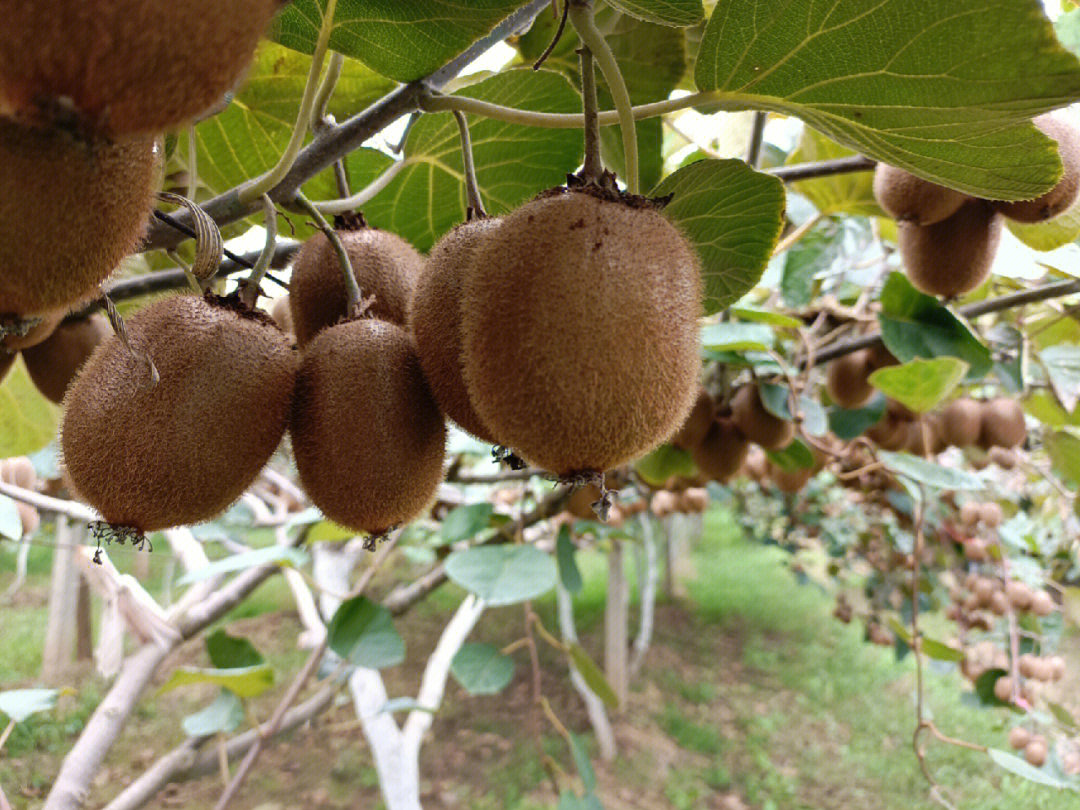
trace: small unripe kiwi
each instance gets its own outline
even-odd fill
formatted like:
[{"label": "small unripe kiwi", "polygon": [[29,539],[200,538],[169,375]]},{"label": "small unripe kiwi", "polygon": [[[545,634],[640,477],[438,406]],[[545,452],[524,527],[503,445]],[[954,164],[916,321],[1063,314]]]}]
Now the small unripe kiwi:
[{"label": "small unripe kiwi", "polygon": [[1020,656],[1017,661],[1017,667],[1020,674],[1025,678],[1034,678],[1039,668],[1038,663],[1039,658],[1029,653],[1025,653]]},{"label": "small unripe kiwi", "polygon": [[31,379],[40,392],[55,403],[61,402],[69,384],[96,347],[111,333],[107,319],[98,313],[87,317],[65,322],[44,342],[23,351],[23,356]]},{"label": "small unripe kiwi", "polygon": [[599,501],[602,495],[600,489],[594,484],[587,484],[574,490],[567,501],[566,510],[575,517],[579,519],[597,521],[598,517],[592,506],[593,503]]},{"label": "small unripe kiwi", "polygon": [[680,504],[684,512],[692,514],[699,514],[704,512],[708,509],[709,499],[708,493],[705,488],[697,487],[691,487],[684,491],[680,498]]},{"label": "small unripe kiwi", "polygon": [[1033,593],[1027,584],[1018,580],[1008,580],[1005,585],[1005,593],[1013,608],[1017,610],[1026,610],[1030,607],[1033,597]]},{"label": "small unripe kiwi", "polygon": [[482,422],[504,443],[538,466],[561,475],[609,469],[641,456],[671,436],[688,416],[699,389],[700,358],[698,340],[702,290],[698,261],[694,250],[682,233],[653,207],[597,197],[588,192],[555,189],[505,215],[500,226],[481,243],[472,272],[466,275],[462,294],[463,360],[469,396]]},{"label": "small unripe kiwi", "polygon": [[[200,522],[218,516],[247,489],[279,444],[286,426],[296,370],[296,358],[288,339],[265,314],[241,312],[230,300],[181,295],[155,301],[136,313],[126,324],[134,356],[115,335],[99,345],[66,391],[61,437],[66,473],[74,489],[111,523],[147,531]],[[145,358],[150,356],[160,379],[152,386]]]},{"label": "small unripe kiwi", "polygon": [[0,106],[21,119],[46,125],[57,123],[110,136],[163,131],[184,123],[218,103],[244,71],[264,30],[281,4],[278,0],[171,0],[162,3],[151,0],[33,0],[0,0],[0,53],[23,55],[0,64]]},{"label": "small unripe kiwi", "polygon": [[925,180],[899,168],[879,163],[875,169],[873,181],[873,192],[878,204],[892,217],[898,221],[924,226],[940,222],[955,213],[963,203],[972,199],[961,192]]},{"label": "small unripe kiwi", "polygon": [[1008,740],[1009,744],[1013,749],[1017,750],[1025,748],[1031,740],[1031,734],[1024,727],[1018,726],[1011,729],[1008,735]]},{"label": "small unripe kiwi", "polygon": [[979,508],[980,519],[984,526],[991,529],[996,528],[1000,525],[1003,519],[1003,513],[1001,507],[997,502],[991,502],[982,503]]},{"label": "small unripe kiwi", "polygon": [[785,447],[794,437],[795,427],[793,423],[775,416],[766,409],[760,398],[758,387],[753,384],[747,384],[738,389],[731,402],[732,420],[741,432],[752,442],[767,450],[776,450]]},{"label": "small unripe kiwi", "polygon": [[1004,470],[1010,470],[1016,467],[1018,460],[1018,450],[1010,449],[999,447],[991,447],[988,452],[988,460],[992,463]]},{"label": "small unripe kiwi", "polygon": [[1050,191],[1032,200],[995,203],[996,208],[1004,215],[1019,222],[1032,223],[1052,218],[1067,210],[1077,199],[1080,188],[1080,131],[1071,123],[1050,115],[1042,115],[1031,122],[1047,136],[1056,142],[1063,167],[1062,177]]},{"label": "small unripe kiwi", "polygon": [[722,483],[726,483],[737,474],[746,458],[749,446],[748,440],[729,418],[720,418],[713,423],[702,440],[690,452],[701,474],[708,479]]},{"label": "small unripe kiwi", "polygon": [[460,299],[464,277],[472,269],[480,242],[498,227],[499,219],[483,218],[460,224],[442,237],[433,247],[418,280],[409,307],[408,319],[424,374],[442,411],[465,431],[488,443],[500,443],[483,424],[472,403],[464,379]]},{"label": "small unripe kiwi", "polygon": [[951,216],[933,225],[923,226],[906,223],[898,224],[898,243],[906,274],[913,286],[929,295],[951,297],[968,292],[979,286],[988,275],[996,253],[1002,230],[1002,218],[987,201],[974,200],[964,204]]},{"label": "small unripe kiwi", "polygon": [[944,440],[951,446],[958,447],[968,447],[976,444],[981,433],[983,412],[981,403],[971,398],[963,397],[951,402],[944,410],[942,414],[943,420],[942,424]]},{"label": "small unripe kiwi", "polygon": [[840,408],[853,409],[863,406],[873,395],[875,390],[869,382],[868,377],[872,370],[870,364],[871,356],[869,350],[861,350],[841,357],[829,364],[827,375],[826,387],[830,397]]},{"label": "small unripe kiwi", "polygon": [[692,409],[683,424],[671,439],[671,444],[682,449],[691,451],[699,445],[705,438],[713,424],[715,417],[715,402],[706,389],[700,388]]},{"label": "small unripe kiwi", "polygon": [[1040,735],[1032,738],[1028,743],[1024,749],[1024,759],[1032,766],[1038,768],[1043,766],[1047,760],[1048,752],[1048,746],[1045,739]]},{"label": "small unripe kiwi", "polygon": [[[152,138],[80,141],[63,131],[38,131],[0,119],[0,289],[0,314],[37,315],[82,300],[105,280],[127,254],[134,250],[143,234],[152,205],[157,160]],[[21,44],[15,52],[0,46],[0,53],[15,53],[24,48]],[[15,7],[34,7],[36,3],[15,3]],[[71,40],[71,28],[60,41]],[[9,58],[5,65],[22,61]],[[36,36],[27,41],[40,42]]]},{"label": "small unripe kiwi", "polygon": [[[369,227],[349,225],[336,230],[348,256],[362,296],[375,298],[367,312],[372,316],[402,326],[406,324],[408,305],[423,267],[423,258],[408,242],[391,232]],[[319,331],[347,318],[347,298],[342,268],[338,256],[325,235],[319,231],[306,241],[297,255],[292,270],[289,299],[298,346],[305,347]]]},{"label": "small unripe kiwi", "polygon": [[676,493],[666,490],[660,490],[655,493],[652,498],[650,504],[650,509],[657,518],[663,518],[671,514],[677,510],[679,505],[678,501],[679,497]]},{"label": "small unripe kiwi", "polygon": [[361,318],[325,329],[309,344],[299,371],[290,428],[295,461],[306,493],[328,518],[354,530],[379,535],[418,516],[433,499],[443,477],[446,425],[422,372],[410,335],[399,326],[372,318]]},{"label": "small unripe kiwi", "polygon": [[1040,590],[1034,593],[1032,597],[1029,609],[1035,616],[1044,617],[1048,616],[1054,612],[1056,608],[1054,601],[1048,592]]},{"label": "small unripe kiwi", "polygon": [[884,450],[895,451],[904,447],[908,440],[911,421],[888,409],[880,421],[866,431],[866,436]]},{"label": "small unripe kiwi", "polygon": [[1067,666],[1065,659],[1060,656],[1051,656],[1047,661],[1049,669],[1049,680],[1056,682],[1062,680],[1066,674]]},{"label": "small unripe kiwi", "polygon": [[275,300],[270,309],[269,314],[282,331],[288,334],[292,334],[295,332],[292,319],[292,315],[289,300],[289,296],[286,295]]},{"label": "small unripe kiwi", "polygon": [[1001,701],[1006,702],[1011,702],[1013,693],[1013,679],[1008,676],[1001,676],[995,681],[993,690],[996,698]]},{"label": "small unripe kiwi", "polygon": [[1026,427],[1023,409],[1018,401],[1005,397],[999,397],[983,403],[981,430],[979,442],[981,446],[987,449],[994,447],[1010,448],[1022,444],[1026,437]]},{"label": "small unripe kiwi", "polygon": [[38,480],[35,468],[29,458],[25,456],[18,456],[5,459],[0,464],[0,479],[23,489],[33,489],[36,485]]}]

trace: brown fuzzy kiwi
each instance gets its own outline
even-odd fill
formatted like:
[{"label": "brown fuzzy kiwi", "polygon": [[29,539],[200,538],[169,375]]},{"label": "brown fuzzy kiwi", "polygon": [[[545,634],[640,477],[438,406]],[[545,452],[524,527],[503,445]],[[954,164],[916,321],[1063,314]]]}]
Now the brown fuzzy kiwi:
[{"label": "brown fuzzy kiwi", "polygon": [[844,356],[832,362],[828,368],[826,385],[828,393],[834,402],[842,408],[853,409],[863,406],[872,398],[875,390],[868,380],[869,374],[874,370],[871,366],[871,355],[869,350],[865,349]]},{"label": "brown fuzzy kiwi", "polygon": [[775,450],[785,447],[794,437],[795,427],[792,422],[779,418],[766,410],[760,398],[758,387],[752,383],[741,387],[732,398],[731,405],[733,422],[749,440],[767,450]]},{"label": "brown fuzzy kiwi", "polygon": [[32,489],[36,487],[38,480],[36,470],[28,457],[24,456],[6,458],[0,467],[0,478],[6,482],[24,489]]},{"label": "brown fuzzy kiwi", "polygon": [[887,410],[880,421],[866,431],[866,435],[881,448],[890,451],[897,451],[904,447],[908,441],[910,420],[891,410]]},{"label": "brown fuzzy kiwi", "polygon": [[87,317],[66,322],[60,325],[47,340],[22,352],[31,379],[40,392],[55,403],[61,402],[67,387],[98,344],[107,338],[111,331],[107,319],[96,313]]},{"label": "brown fuzzy kiwi", "polygon": [[692,448],[690,452],[700,472],[705,478],[722,483],[726,483],[737,474],[746,459],[750,443],[731,419],[721,418],[712,424],[702,441]]},{"label": "brown fuzzy kiwi", "polygon": [[868,353],[868,366],[871,372],[886,367],[898,365],[899,361],[888,349],[883,343],[878,343],[866,350]]},{"label": "brown fuzzy kiwi", "polygon": [[[11,352],[28,349],[48,340],[62,321],[67,310],[67,306],[48,311],[31,319],[35,323],[27,329],[25,334],[19,335],[10,332],[0,340],[4,348]],[[27,326],[24,322],[23,327]]]},{"label": "brown fuzzy kiwi", "polygon": [[963,205],[953,215],[933,225],[921,226],[908,223],[898,223],[898,244],[907,276],[914,287],[929,295],[952,297],[971,291],[980,285],[988,275],[996,253],[1002,230],[1002,218],[988,201],[973,200]]},{"label": "brown fuzzy kiwi", "polygon": [[907,435],[903,449],[914,455],[921,456],[933,455],[937,452],[940,445],[940,427],[936,420],[931,420],[927,414],[923,417],[907,423]]},{"label": "brown fuzzy kiwi", "polygon": [[555,189],[509,213],[478,250],[474,270],[466,276],[462,296],[463,355],[468,391],[478,414],[499,440],[538,466],[561,475],[609,469],[639,457],[672,435],[691,411],[699,386],[698,318],[702,310],[702,282],[696,253],[681,232],[647,202],[602,199],[584,191]]},{"label": "brown fuzzy kiwi", "polygon": [[152,206],[157,160],[152,137],[115,141],[80,141],[63,132],[31,130],[0,118],[0,256],[0,314],[35,315],[82,300],[96,288],[137,245],[142,236]]},{"label": "brown fuzzy kiwi", "polygon": [[269,314],[282,331],[288,334],[294,334],[295,330],[293,325],[292,316],[288,295],[275,300],[270,309]]},{"label": "brown fuzzy kiwi", "polygon": [[981,429],[979,440],[979,445],[985,449],[992,447],[1012,448],[1022,444],[1026,437],[1026,427],[1023,409],[1018,401],[1005,397],[999,397],[983,403]]},{"label": "brown fuzzy kiwi", "polygon": [[715,402],[707,390],[700,388],[692,409],[683,424],[671,439],[671,444],[685,450],[692,450],[701,444],[715,421]]},{"label": "brown fuzzy kiwi", "polygon": [[1073,205],[1080,193],[1080,131],[1070,123],[1050,115],[1042,115],[1031,122],[1047,136],[1056,142],[1063,167],[1062,177],[1050,191],[1032,200],[994,203],[997,210],[1012,220],[1027,223],[1034,223],[1055,217]]},{"label": "brown fuzzy kiwi", "polygon": [[[148,531],[199,522],[221,514],[250,485],[280,442],[286,426],[296,372],[296,354],[286,336],[264,314],[242,312],[227,299],[180,296],[158,300],[139,311],[126,324],[134,355],[114,336],[99,345],[66,392],[61,437],[66,473],[73,487],[112,524]],[[161,379],[151,386],[144,353],[151,358]]]},{"label": "brown fuzzy kiwi", "polygon": [[770,462],[768,466],[768,474],[774,485],[782,492],[789,494],[793,494],[802,490],[813,475],[813,471],[809,468],[804,468],[793,471],[786,471]]},{"label": "brown fuzzy kiwi", "polygon": [[0,54],[23,54],[19,59],[5,59],[0,67],[0,104],[9,114],[31,123],[66,125],[112,137],[137,133],[155,133],[176,127],[219,103],[250,62],[258,41],[280,5],[279,0],[171,0],[165,3],[152,0],[34,0],[0,0]]},{"label": "brown fuzzy kiwi", "polygon": [[892,217],[898,221],[924,226],[939,222],[954,214],[970,197],[958,191],[932,183],[902,169],[879,163],[875,169],[873,181],[873,192],[878,204]]},{"label": "brown fuzzy kiwi", "polygon": [[425,380],[410,336],[404,329],[384,321],[364,317],[325,329],[307,347],[299,372],[290,429],[296,463],[305,492],[328,518],[357,531],[378,535],[417,516],[431,502],[442,479],[445,450],[445,422]]},{"label": "brown fuzzy kiwi", "polygon": [[[390,232],[362,225],[358,227],[350,226],[338,228],[337,233],[349,257],[355,278],[364,298],[375,297],[367,312],[373,317],[402,326],[406,325],[408,304],[423,269],[423,258],[407,241]],[[298,345],[303,348],[322,330],[346,318],[347,298],[342,269],[338,257],[326,236],[319,231],[306,241],[297,255],[292,271],[289,300]]]},{"label": "brown fuzzy kiwi", "polygon": [[598,521],[598,516],[592,507],[593,503],[601,500],[602,494],[598,486],[594,484],[587,484],[574,490],[567,501],[566,510],[577,519]]},{"label": "brown fuzzy kiwi", "polygon": [[951,402],[942,412],[943,439],[951,446],[963,448],[973,446],[978,442],[981,433],[983,409],[981,403],[971,398],[961,397]]},{"label": "brown fuzzy kiwi", "polygon": [[444,413],[465,431],[488,443],[500,443],[485,426],[474,407],[465,384],[462,354],[461,297],[463,278],[472,270],[476,252],[482,240],[499,226],[499,219],[483,218],[460,224],[442,237],[431,250],[410,302],[408,320],[423,370],[437,402]]}]

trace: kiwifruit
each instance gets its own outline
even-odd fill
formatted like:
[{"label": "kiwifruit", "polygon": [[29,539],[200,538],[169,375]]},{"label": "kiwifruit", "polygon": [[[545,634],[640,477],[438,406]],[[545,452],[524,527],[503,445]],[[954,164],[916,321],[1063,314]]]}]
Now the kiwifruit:
[{"label": "kiwifruit", "polygon": [[292,315],[288,295],[275,300],[270,309],[269,314],[282,331],[288,334],[293,334],[295,330],[293,326]]},{"label": "kiwifruit", "polygon": [[1046,740],[1041,735],[1037,735],[1030,740],[1024,749],[1024,758],[1028,763],[1034,767],[1039,768],[1045,764],[1048,754],[1048,746]]},{"label": "kiwifruit", "polygon": [[700,387],[693,407],[683,424],[670,440],[671,444],[682,449],[691,451],[703,442],[714,422],[715,416],[715,402],[706,389]]},{"label": "kiwifruit", "polygon": [[942,413],[942,422],[943,438],[950,446],[959,447],[969,447],[977,444],[982,428],[982,419],[983,411],[981,403],[971,398],[961,397],[949,403]]},{"label": "kiwifruit", "polygon": [[830,363],[827,372],[826,388],[832,400],[842,408],[853,409],[861,407],[872,398],[875,390],[868,380],[869,374],[874,370],[871,366],[871,355],[869,350],[865,349],[844,356]]},{"label": "kiwifruit", "polygon": [[976,527],[981,519],[981,504],[974,501],[967,501],[961,507],[959,511],[960,522],[966,527],[971,528]]},{"label": "kiwifruit", "polygon": [[578,519],[587,520],[599,520],[596,514],[591,505],[600,500],[602,495],[599,487],[594,484],[587,484],[574,490],[567,501],[566,510]]},{"label": "kiwifruit", "polygon": [[702,476],[721,483],[726,483],[737,474],[747,456],[749,443],[747,439],[731,419],[722,418],[713,422],[703,439],[689,451]]},{"label": "kiwifruit", "polygon": [[684,491],[680,497],[680,505],[683,511],[692,514],[700,514],[707,510],[709,503],[709,497],[707,489],[700,487],[691,487]]},{"label": "kiwifruit", "polygon": [[768,466],[769,476],[776,487],[782,492],[789,494],[800,492],[814,473],[810,468],[801,468],[790,472],[769,462]]},{"label": "kiwifruit", "polygon": [[1047,136],[1056,142],[1063,167],[1063,173],[1057,184],[1049,191],[1031,200],[995,203],[996,209],[1009,218],[1019,222],[1032,223],[1052,218],[1071,207],[1080,193],[1080,131],[1070,123],[1051,115],[1043,115],[1033,119],[1032,123]]},{"label": "kiwifruit", "polygon": [[431,502],[443,477],[446,425],[422,372],[411,337],[399,326],[372,318],[360,318],[325,329],[308,345],[299,371],[290,428],[295,459],[304,490],[328,518],[354,530],[379,535],[416,517]]},{"label": "kiwifruit", "polygon": [[1038,663],[1038,658],[1030,653],[1026,653],[1019,656],[1017,663],[1017,667],[1020,674],[1026,678],[1035,678],[1036,672],[1039,668]]},{"label": "kiwifruit", "polygon": [[[148,531],[199,522],[220,514],[247,489],[278,445],[286,427],[296,371],[296,357],[287,337],[263,313],[245,312],[230,299],[178,295],[156,301],[137,312],[126,324],[132,352],[115,335],[99,345],[70,385],[65,396],[61,438],[66,473],[74,489],[113,524]],[[160,380],[152,385],[146,356],[152,359]]]},{"label": "kiwifruit", "polygon": [[[406,240],[388,231],[350,224],[336,230],[348,257],[363,298],[374,298],[368,311],[371,316],[402,326],[406,325],[408,304],[423,268],[423,258]],[[292,269],[289,302],[298,345],[304,348],[320,330],[335,324],[347,316],[347,295],[340,261],[328,238],[321,231],[308,239],[298,253]]]},{"label": "kiwifruit", "polygon": [[880,163],[875,168],[873,183],[873,193],[879,205],[892,217],[898,221],[924,226],[940,222],[955,213],[963,203],[972,199],[963,193],[925,180],[899,168]]},{"label": "kiwifruit", "polygon": [[59,326],[47,340],[22,352],[31,379],[40,392],[55,403],[61,402],[68,385],[99,343],[109,336],[111,330],[107,319],[96,313],[87,317],[65,322]]},{"label": "kiwifruit", "polygon": [[0,479],[23,489],[33,489],[36,485],[38,480],[35,468],[29,458],[25,456],[18,456],[5,459],[0,465]]},{"label": "kiwifruit", "polygon": [[1003,518],[1003,512],[1001,507],[997,502],[989,501],[981,504],[979,508],[980,521],[988,528],[993,529],[1001,525]]},{"label": "kiwifruit", "polygon": [[867,364],[872,372],[881,368],[898,365],[899,361],[882,342],[867,348],[868,356]]},{"label": "kiwifruit", "polygon": [[663,518],[671,514],[676,511],[679,505],[679,496],[673,492],[666,490],[660,490],[655,493],[652,498],[650,504],[650,509],[657,518]]},{"label": "kiwifruit", "polygon": [[280,4],[279,0],[172,0],[163,3],[152,0],[34,0],[0,0],[0,54],[22,54],[19,59],[7,58],[0,67],[0,109],[25,121],[46,125],[59,124],[112,137],[135,133],[157,133],[184,123],[218,103],[237,80],[252,57],[257,43]]},{"label": "kiwifruit", "polygon": [[1048,592],[1040,590],[1035,592],[1032,597],[1029,609],[1035,615],[1041,617],[1048,616],[1055,611],[1056,606],[1052,598]]},{"label": "kiwifruit", "polygon": [[466,275],[461,296],[465,378],[471,401],[484,424],[505,444],[536,465],[560,475],[603,470],[626,463],[659,445],[682,425],[696,398],[700,368],[698,319],[702,310],[702,283],[696,252],[679,230],[647,202],[603,199],[585,191],[553,189],[503,217],[501,226],[481,243],[472,272]]},{"label": "kiwifruit", "polygon": [[1017,450],[998,447],[991,447],[988,452],[988,457],[989,461],[1004,470],[1010,470],[1016,467],[1018,460]]},{"label": "kiwifruit", "polygon": [[762,402],[757,385],[747,383],[738,389],[731,401],[732,420],[747,439],[767,450],[775,450],[785,447],[794,437],[795,425],[791,422],[780,418],[767,411]]},{"label": "kiwifruit", "polygon": [[409,306],[408,321],[425,376],[443,413],[467,432],[486,442],[495,444],[499,442],[484,425],[471,402],[464,379],[460,298],[464,276],[473,268],[477,248],[482,240],[499,226],[499,219],[482,217],[460,224],[442,237],[432,248],[418,280]]},{"label": "kiwifruit", "polygon": [[981,429],[979,444],[985,449],[992,447],[1012,448],[1023,443],[1026,437],[1026,427],[1023,408],[1016,400],[1005,397],[999,397],[983,403]]},{"label": "kiwifruit", "polygon": [[15,505],[18,516],[20,520],[21,530],[21,537],[27,537],[36,532],[40,525],[40,514],[37,509],[30,505],[20,501],[16,501]]},{"label": "kiwifruit", "polygon": [[[36,346],[49,339],[63,319],[68,307],[53,309],[32,318],[33,325],[26,329],[25,334],[18,335],[10,332],[0,340],[4,348],[12,352],[22,350]],[[23,328],[28,324],[22,324]]]},{"label": "kiwifruit", "polygon": [[934,455],[944,448],[940,433],[941,429],[939,420],[935,419],[932,414],[924,414],[923,416],[907,423],[907,436],[903,449],[912,454],[920,456]]},{"label": "kiwifruit", "polygon": [[910,420],[890,410],[886,410],[886,412],[878,422],[866,431],[866,436],[883,449],[891,451],[897,451],[904,447],[908,441]]},{"label": "kiwifruit", "polygon": [[1027,584],[1018,580],[1008,580],[1005,585],[1005,593],[1013,608],[1017,610],[1026,610],[1030,607],[1033,597],[1033,592]]},{"label": "kiwifruit", "polygon": [[[134,250],[143,234],[152,204],[157,160],[153,138],[81,141],[62,131],[35,131],[0,118],[0,265],[0,315],[36,316],[86,298],[116,267],[124,256]],[[36,3],[13,3],[18,7],[35,8]],[[41,41],[35,35],[31,40],[36,52]],[[11,30],[0,25],[2,39]],[[63,39],[72,39],[71,28]],[[7,58],[5,64],[22,61]]]},{"label": "kiwifruit", "polygon": [[1050,671],[1050,681],[1059,681],[1063,679],[1066,673],[1067,667],[1065,659],[1060,656],[1051,656],[1048,660]]},{"label": "kiwifruit", "polygon": [[1014,682],[1012,678],[1008,676],[1001,676],[995,681],[993,691],[996,698],[1001,701],[1006,702],[1011,702],[1013,695],[1013,686]]},{"label": "kiwifruit", "polygon": [[933,225],[921,226],[908,223],[898,223],[898,244],[907,276],[913,286],[929,295],[951,297],[968,292],[979,286],[988,275],[996,253],[1002,230],[1002,218],[988,201],[974,200],[964,204],[951,216]]}]

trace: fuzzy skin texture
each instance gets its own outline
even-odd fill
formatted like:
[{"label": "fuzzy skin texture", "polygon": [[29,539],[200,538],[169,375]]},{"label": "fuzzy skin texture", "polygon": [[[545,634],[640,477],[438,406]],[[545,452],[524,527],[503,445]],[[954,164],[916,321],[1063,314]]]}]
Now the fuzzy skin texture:
[{"label": "fuzzy skin texture", "polygon": [[1007,397],[1000,397],[982,403],[982,421],[979,445],[985,449],[992,447],[1011,448],[1021,445],[1026,438],[1026,427],[1023,408],[1018,401]]},{"label": "fuzzy skin texture", "polygon": [[141,241],[152,206],[157,173],[157,161],[152,137],[107,143],[103,141],[81,142],[62,132],[45,132],[28,129],[0,119],[0,310],[0,314],[33,315],[74,303],[90,294]]},{"label": "fuzzy skin texture", "polygon": [[794,494],[802,490],[813,475],[813,469],[807,468],[791,471],[786,471],[770,462],[768,466],[768,475],[777,489],[786,494]]},{"label": "fuzzy skin texture", "polygon": [[942,432],[944,440],[951,446],[960,447],[969,447],[977,444],[982,430],[983,408],[981,403],[971,398],[963,397],[950,402],[942,412]]},{"label": "fuzzy skin texture", "polygon": [[0,63],[0,107],[21,120],[46,126],[58,122],[83,132],[111,137],[162,132],[182,124],[218,104],[239,78],[253,56],[256,45],[280,5],[278,0],[65,0],[0,0],[0,53],[15,55]]},{"label": "fuzzy skin texture", "polygon": [[952,297],[976,289],[988,276],[1001,236],[1003,220],[990,203],[980,200],[975,200],[964,205],[952,216],[936,224],[924,227],[906,223],[898,223],[898,243],[906,273],[913,286],[929,295]]},{"label": "fuzzy skin texture", "polygon": [[722,483],[726,483],[738,473],[746,459],[750,445],[747,439],[731,420],[726,418],[715,421],[708,430],[702,441],[691,450],[691,454],[700,473],[704,478]]},{"label": "fuzzy skin texture", "polygon": [[465,385],[462,352],[461,308],[460,303],[463,277],[473,268],[476,250],[481,240],[498,229],[499,219],[484,218],[463,223],[445,234],[433,247],[418,281],[410,304],[408,320],[423,370],[441,410],[462,429],[483,441],[494,444],[500,443],[485,426],[476,412]]},{"label": "fuzzy skin texture", "polygon": [[828,366],[826,388],[833,401],[843,409],[853,409],[861,407],[872,398],[875,390],[868,380],[868,376],[873,370],[871,364],[872,360],[869,350],[863,349],[835,360]]},{"label": "fuzzy skin texture", "polygon": [[[349,257],[362,297],[374,297],[374,302],[368,311],[373,317],[402,326],[406,325],[408,305],[423,268],[423,258],[407,241],[388,231],[365,227],[357,230],[339,230],[338,234]],[[342,270],[338,257],[326,236],[320,232],[308,239],[297,255],[292,270],[289,299],[292,319],[298,344],[302,349],[322,330],[346,318],[347,300]]]},{"label": "fuzzy skin texture", "polygon": [[88,317],[61,324],[47,340],[22,352],[31,379],[40,392],[53,402],[60,403],[70,383],[97,346],[112,333],[107,319],[102,315],[96,313]]},{"label": "fuzzy skin texture", "polygon": [[939,222],[955,213],[963,203],[973,198],[958,191],[932,183],[902,169],[879,163],[875,169],[873,181],[873,193],[879,205],[895,220],[918,225],[928,225]]},{"label": "fuzzy skin texture", "polygon": [[732,418],[735,424],[749,440],[767,450],[778,450],[790,443],[794,437],[795,429],[794,423],[777,417],[767,411],[761,401],[757,386],[753,384],[742,385],[731,400]]},{"label": "fuzzy skin texture", "polygon": [[354,530],[379,535],[418,516],[431,503],[443,478],[446,433],[444,420],[425,380],[410,336],[404,329],[384,321],[364,317],[323,330],[308,346],[299,372],[290,430],[296,463],[305,492],[329,519]]},{"label": "fuzzy skin texture", "polygon": [[696,253],[680,231],[658,212],[600,200],[583,192],[566,191],[534,200],[505,216],[499,230],[483,242],[472,273],[466,276],[462,299],[466,384],[477,413],[499,440],[539,467],[561,475],[609,469],[631,461],[659,445],[681,427],[697,396],[700,369],[698,317],[702,314],[702,282]]},{"label": "fuzzy skin texture", "polygon": [[67,311],[67,306],[56,309],[50,310],[38,316],[40,320],[37,324],[29,329],[25,335],[8,334],[0,340],[0,344],[6,349],[13,352],[29,349],[47,341],[52,335],[62,321]]},{"label": "fuzzy skin texture", "polygon": [[288,295],[276,300],[271,307],[269,314],[281,329],[284,333],[294,334],[294,330],[290,305]]},{"label": "fuzzy skin texture", "polygon": [[685,450],[692,450],[701,444],[714,422],[716,407],[713,399],[706,389],[700,388],[692,409],[683,424],[670,440],[671,444]]},{"label": "fuzzy skin texture", "polygon": [[866,436],[884,450],[895,451],[902,449],[908,441],[908,427],[911,423],[911,419],[906,419],[891,410],[887,410],[880,421],[866,431]]},{"label": "fuzzy skin texture", "polygon": [[1071,123],[1049,115],[1044,115],[1032,120],[1037,128],[1057,143],[1063,166],[1063,175],[1054,188],[1037,198],[1025,201],[995,203],[997,210],[1007,217],[1019,222],[1030,223],[1040,222],[1054,217],[1065,211],[1075,203],[1080,193],[1080,132]]},{"label": "fuzzy skin texture", "polygon": [[270,321],[240,315],[223,305],[196,296],[178,296],[152,302],[128,321],[127,331],[133,346],[151,356],[161,378],[151,387],[143,359],[131,356],[115,335],[99,345],[66,392],[61,437],[66,473],[75,490],[111,523],[148,531],[209,520],[224,511],[250,485],[280,442],[288,420],[297,366],[296,354],[286,336]]}]

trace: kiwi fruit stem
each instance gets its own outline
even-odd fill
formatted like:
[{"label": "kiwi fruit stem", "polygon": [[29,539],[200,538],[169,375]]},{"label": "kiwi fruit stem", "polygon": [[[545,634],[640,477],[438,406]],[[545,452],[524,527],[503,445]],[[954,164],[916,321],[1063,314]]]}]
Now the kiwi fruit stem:
[{"label": "kiwi fruit stem", "polygon": [[601,183],[603,175],[603,167],[601,161],[598,116],[598,104],[595,80],[595,74],[592,54],[588,47],[583,47],[579,51],[584,125],[584,158],[580,176],[583,181]]},{"label": "kiwi fruit stem", "polygon": [[[263,194],[262,199],[264,214],[264,227],[266,234],[264,246],[240,292],[241,301],[251,310],[255,307],[259,295],[261,282],[269,268],[276,249],[277,231],[277,210],[267,194]],[[349,274],[351,276],[351,267]]]},{"label": "kiwi fruit stem", "polygon": [[339,260],[343,272],[347,304],[346,311],[349,317],[360,315],[367,307],[364,300],[353,270],[350,258],[336,231],[306,196],[298,192],[295,201],[307,213],[312,217],[318,227],[327,238]]},{"label": "kiwi fruit stem", "polygon": [[470,134],[465,114],[459,110],[454,110],[453,114],[458,126],[461,145],[467,203],[467,219],[478,218],[486,215],[477,181]]}]

